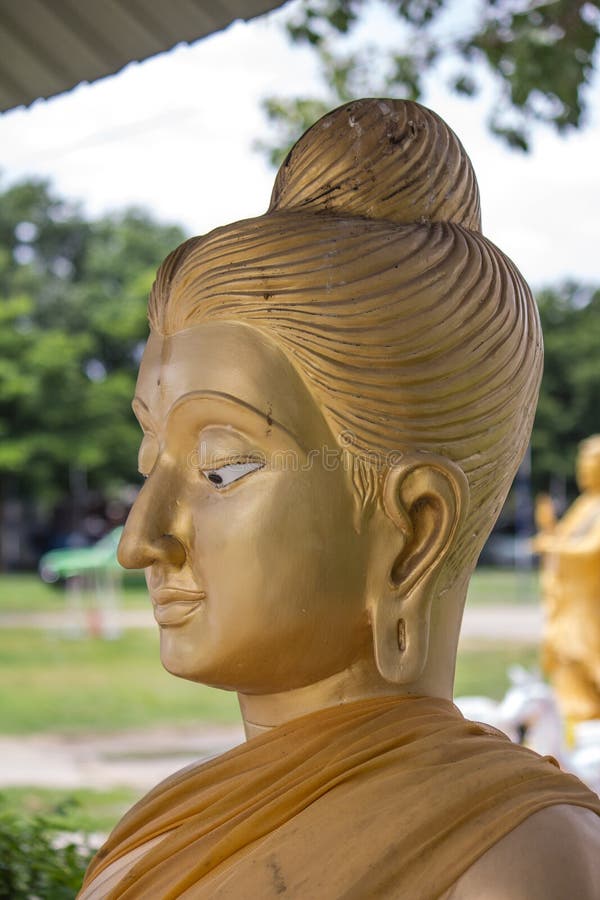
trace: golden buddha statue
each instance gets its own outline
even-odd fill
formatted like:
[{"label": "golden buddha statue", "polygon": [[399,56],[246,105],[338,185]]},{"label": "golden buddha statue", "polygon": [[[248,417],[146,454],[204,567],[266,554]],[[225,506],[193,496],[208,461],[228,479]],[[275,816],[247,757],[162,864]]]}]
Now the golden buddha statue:
[{"label": "golden buddha statue", "polygon": [[179,772],[151,792],[122,819],[88,870],[80,898],[101,898],[304,898],[312,900],[391,898],[592,898],[600,876],[600,801],[581,782],[487,726],[465,721],[451,702],[457,643],[469,576],[500,509],[528,442],[541,373],[542,343],[535,303],[518,270],[481,234],[478,189],[470,162],[458,139],[439,117],[415,102],[363,99],[326,115],[301,138],[280,168],[268,213],[187,241],[161,265],[148,303],[151,333],[140,368],[134,407],[144,432],[138,467],[147,480],[128,519],[119,550],[123,566],[145,568],[160,636],[161,661],[174,675],[238,692],[248,741],[222,756]]},{"label": "golden buddha statue", "polygon": [[558,699],[563,716],[573,722],[600,717],[600,435],[594,435],[581,443],[576,466],[577,481],[581,494],[558,523],[544,506],[539,508],[537,517],[540,530],[534,541],[534,547],[542,556],[541,581],[546,617],[544,632],[542,660]]}]

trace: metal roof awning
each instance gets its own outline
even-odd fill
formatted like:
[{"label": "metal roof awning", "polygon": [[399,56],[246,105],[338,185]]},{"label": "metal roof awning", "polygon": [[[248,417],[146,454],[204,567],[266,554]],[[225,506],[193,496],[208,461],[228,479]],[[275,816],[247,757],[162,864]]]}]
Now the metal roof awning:
[{"label": "metal roof awning", "polygon": [[0,0],[0,112],[67,91],[83,81],[90,82],[117,72],[133,60],[139,61],[167,50],[182,42],[189,43],[223,28],[236,19],[250,19],[282,5],[282,0],[186,0]]}]

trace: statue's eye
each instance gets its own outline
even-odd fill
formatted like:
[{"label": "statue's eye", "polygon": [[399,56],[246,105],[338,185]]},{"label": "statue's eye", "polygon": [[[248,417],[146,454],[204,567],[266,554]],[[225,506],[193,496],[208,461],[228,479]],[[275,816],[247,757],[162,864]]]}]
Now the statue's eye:
[{"label": "statue's eye", "polygon": [[201,470],[204,477],[215,487],[219,489],[223,488],[242,478],[248,474],[263,467],[265,463],[259,462],[248,462],[229,464],[211,469]]}]

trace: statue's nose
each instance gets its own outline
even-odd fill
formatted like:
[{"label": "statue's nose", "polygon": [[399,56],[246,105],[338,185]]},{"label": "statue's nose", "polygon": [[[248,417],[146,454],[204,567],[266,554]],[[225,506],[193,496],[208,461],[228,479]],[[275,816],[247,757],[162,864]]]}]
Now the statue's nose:
[{"label": "statue's nose", "polygon": [[142,488],[130,512],[123,531],[117,552],[118,561],[124,568],[131,569],[146,568],[157,562],[179,568],[184,564],[186,557],[184,543],[178,535],[176,519],[174,514],[177,504],[173,499],[176,495],[172,479],[161,477],[160,471],[155,471]]}]

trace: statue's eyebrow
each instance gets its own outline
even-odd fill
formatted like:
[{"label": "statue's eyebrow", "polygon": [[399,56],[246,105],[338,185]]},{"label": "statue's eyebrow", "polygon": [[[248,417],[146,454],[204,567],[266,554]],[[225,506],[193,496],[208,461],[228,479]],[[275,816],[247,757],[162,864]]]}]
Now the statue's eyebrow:
[{"label": "statue's eyebrow", "polygon": [[283,433],[294,442],[305,455],[308,451],[296,434],[284,425],[272,417],[270,413],[259,409],[238,397],[224,392],[207,390],[189,391],[176,399],[165,415],[167,419],[179,408],[187,402],[198,400],[216,401],[229,405],[233,404],[237,407],[249,412],[260,420],[262,424],[266,424],[268,429],[275,429]]}]

